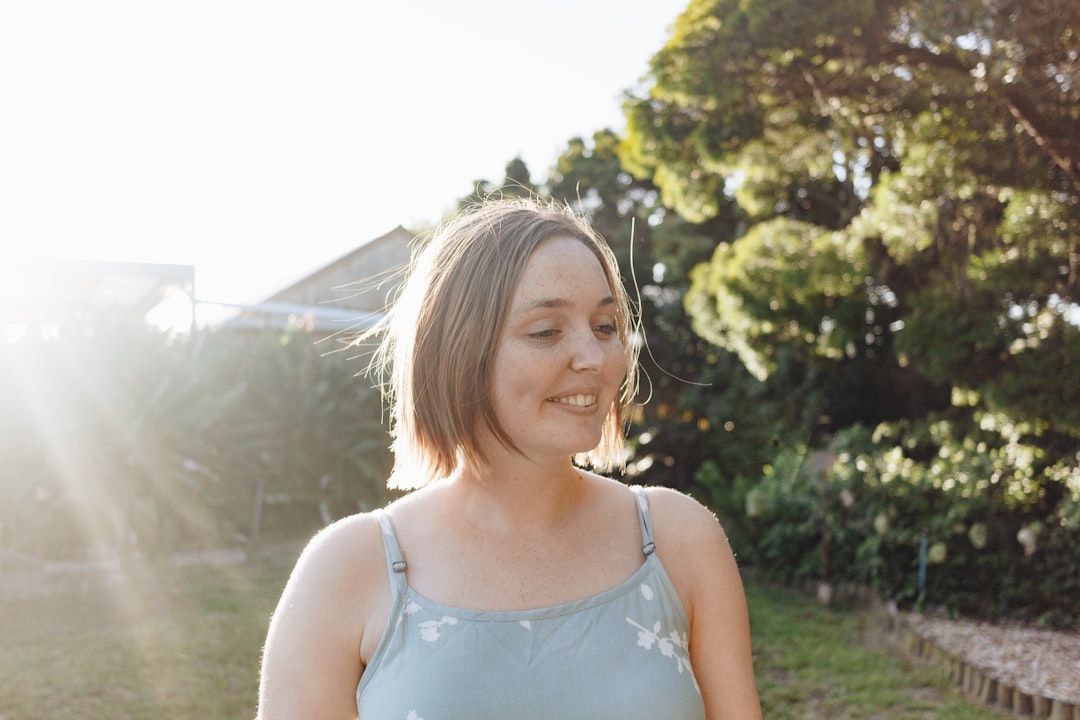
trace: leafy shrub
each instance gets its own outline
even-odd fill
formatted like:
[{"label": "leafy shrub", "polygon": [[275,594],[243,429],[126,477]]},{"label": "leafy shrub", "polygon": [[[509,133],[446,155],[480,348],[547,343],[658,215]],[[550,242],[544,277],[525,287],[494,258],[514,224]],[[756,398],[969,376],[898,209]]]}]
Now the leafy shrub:
[{"label": "leafy shrub", "polygon": [[[727,514],[744,504],[742,515],[734,524],[739,537],[754,548],[741,557],[768,575],[787,581],[818,578],[870,586],[885,596],[908,605],[932,604],[977,617],[1010,617],[1056,625],[1080,622],[1080,517],[1080,457],[1064,452],[1052,458],[1046,448],[1055,446],[1044,429],[1014,424],[988,413],[957,408],[923,420],[879,424],[875,429],[857,426],[840,431],[829,445],[827,466],[814,465],[815,455],[782,451],[756,484],[736,479],[727,494],[718,495]],[[925,548],[925,585],[919,586],[920,544]]]}]

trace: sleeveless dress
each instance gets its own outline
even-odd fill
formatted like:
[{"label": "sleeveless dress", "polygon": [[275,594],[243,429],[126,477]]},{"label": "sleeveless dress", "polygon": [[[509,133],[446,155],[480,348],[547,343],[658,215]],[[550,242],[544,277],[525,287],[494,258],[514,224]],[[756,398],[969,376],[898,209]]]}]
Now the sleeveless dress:
[{"label": "sleeveless dress", "polygon": [[425,598],[408,586],[403,559],[389,515],[376,511],[382,530],[393,597],[387,626],[357,687],[358,720],[705,720],[703,702],[688,658],[688,619],[674,587],[655,551],[646,495],[640,487],[634,487],[642,529],[644,562],[632,576],[616,586],[591,597],[539,609],[491,612],[448,607]]}]

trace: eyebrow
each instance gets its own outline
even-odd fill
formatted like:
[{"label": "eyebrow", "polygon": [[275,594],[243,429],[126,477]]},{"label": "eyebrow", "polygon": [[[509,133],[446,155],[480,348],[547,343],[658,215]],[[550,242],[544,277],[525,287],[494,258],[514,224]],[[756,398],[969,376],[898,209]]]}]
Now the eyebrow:
[{"label": "eyebrow", "polygon": [[[541,298],[530,302],[512,313],[513,316],[519,316],[527,314],[537,309],[566,309],[572,307],[573,303],[566,299],[562,298]],[[615,299],[611,294],[601,299],[596,308],[603,308],[608,306],[615,305]]]}]

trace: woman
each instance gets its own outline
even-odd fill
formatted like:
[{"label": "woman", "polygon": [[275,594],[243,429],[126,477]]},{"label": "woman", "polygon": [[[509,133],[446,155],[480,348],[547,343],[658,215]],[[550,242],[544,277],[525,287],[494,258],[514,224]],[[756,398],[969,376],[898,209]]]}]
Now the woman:
[{"label": "woman", "polygon": [[390,485],[417,489],[384,509],[343,519],[321,532],[302,553],[272,618],[263,658],[259,716],[263,720],[295,718],[383,720],[707,718],[711,720],[761,717],[753,675],[746,605],[734,556],[714,515],[693,500],[672,490],[632,488],[583,469],[612,470],[623,461],[623,422],[636,388],[636,354],[630,341],[631,313],[610,248],[575,215],[527,200],[486,203],[444,223],[421,253],[394,308],[377,358],[387,371],[396,464]]}]

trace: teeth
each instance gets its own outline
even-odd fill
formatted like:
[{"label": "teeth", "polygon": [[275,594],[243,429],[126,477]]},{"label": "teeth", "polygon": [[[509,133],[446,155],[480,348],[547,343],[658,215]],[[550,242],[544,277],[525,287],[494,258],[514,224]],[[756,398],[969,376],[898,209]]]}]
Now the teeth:
[{"label": "teeth", "polygon": [[597,400],[597,396],[592,394],[577,394],[553,399],[553,401],[561,404],[565,404],[580,407],[587,407],[595,404]]}]

